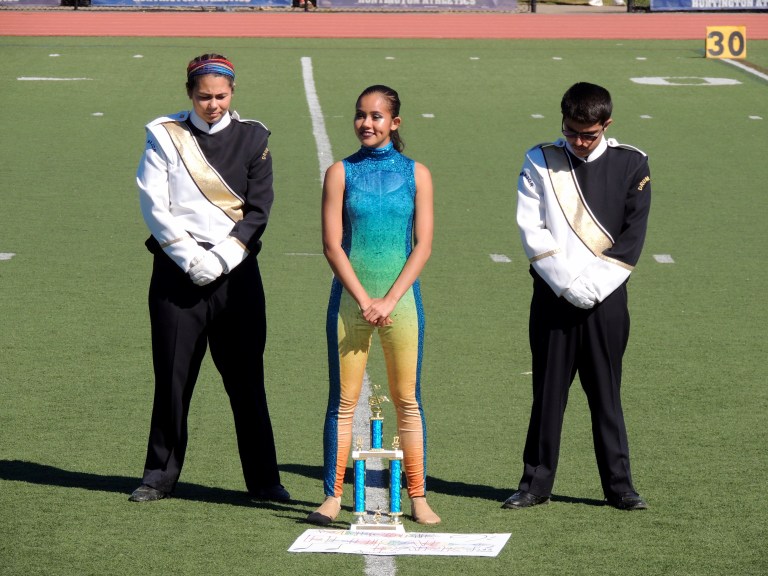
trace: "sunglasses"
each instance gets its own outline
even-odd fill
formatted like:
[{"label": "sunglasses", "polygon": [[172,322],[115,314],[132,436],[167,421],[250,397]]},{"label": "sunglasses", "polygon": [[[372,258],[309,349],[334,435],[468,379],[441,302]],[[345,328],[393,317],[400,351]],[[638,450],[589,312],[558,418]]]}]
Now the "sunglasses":
[{"label": "sunglasses", "polygon": [[600,129],[596,132],[579,132],[571,130],[565,127],[564,122],[561,126],[561,131],[564,137],[571,139],[579,139],[585,142],[592,142],[596,140],[602,133],[605,129],[605,125],[602,125]]}]

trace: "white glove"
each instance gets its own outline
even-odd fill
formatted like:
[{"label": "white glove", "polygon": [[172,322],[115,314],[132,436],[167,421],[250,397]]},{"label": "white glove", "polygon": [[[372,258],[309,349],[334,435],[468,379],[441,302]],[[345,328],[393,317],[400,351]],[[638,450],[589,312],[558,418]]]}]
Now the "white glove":
[{"label": "white glove", "polygon": [[568,302],[577,307],[583,309],[591,309],[597,301],[597,296],[591,286],[586,283],[582,276],[579,276],[563,294],[563,296]]},{"label": "white glove", "polygon": [[208,250],[202,258],[195,258],[188,273],[193,283],[199,286],[204,286],[216,280],[223,273],[223,267],[222,263],[216,254]]}]

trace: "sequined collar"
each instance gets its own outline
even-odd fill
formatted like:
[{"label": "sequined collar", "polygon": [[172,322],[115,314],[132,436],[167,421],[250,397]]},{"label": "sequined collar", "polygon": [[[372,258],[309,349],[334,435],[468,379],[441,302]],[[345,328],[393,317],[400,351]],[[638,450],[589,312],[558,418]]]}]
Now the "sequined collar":
[{"label": "sequined collar", "polygon": [[389,157],[393,154],[394,150],[394,144],[391,140],[388,144],[383,147],[379,148],[372,148],[361,146],[360,150],[360,154],[366,157],[371,158],[377,160],[381,159],[385,159]]}]

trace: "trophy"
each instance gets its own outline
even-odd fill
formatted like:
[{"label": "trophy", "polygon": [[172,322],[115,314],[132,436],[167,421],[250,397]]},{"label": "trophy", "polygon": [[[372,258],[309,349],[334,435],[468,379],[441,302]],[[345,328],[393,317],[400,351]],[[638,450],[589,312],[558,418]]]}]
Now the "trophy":
[{"label": "trophy", "polygon": [[[371,444],[368,450],[363,450],[363,438],[357,437],[352,455],[354,463],[354,507],[353,512],[357,519],[350,525],[350,530],[371,531],[383,531],[404,533],[405,531],[400,519],[402,515],[401,506],[401,477],[403,453],[399,446],[399,437],[395,435],[391,451],[383,449],[383,419],[381,408],[381,404],[390,400],[378,393],[378,386],[374,386],[374,392],[369,399],[369,404],[371,408],[370,427],[370,436]],[[367,520],[365,484],[366,464],[367,459],[388,459],[390,475],[389,498],[390,508],[388,512],[383,511],[379,505],[371,520]]]}]

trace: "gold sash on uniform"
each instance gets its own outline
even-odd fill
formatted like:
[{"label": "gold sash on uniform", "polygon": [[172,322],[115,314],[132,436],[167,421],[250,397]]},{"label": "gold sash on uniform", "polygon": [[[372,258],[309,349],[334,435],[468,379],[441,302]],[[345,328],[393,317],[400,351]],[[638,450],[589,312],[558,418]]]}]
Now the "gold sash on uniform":
[{"label": "gold sash on uniform", "polygon": [[235,194],[206,160],[197,142],[187,127],[182,123],[174,121],[163,123],[188,172],[199,189],[210,202],[219,208],[235,223],[243,219],[243,201]]},{"label": "gold sash on uniform", "polygon": [[626,269],[633,270],[632,266],[603,254],[603,252],[613,246],[613,240],[596,219],[589,209],[579,191],[577,181],[565,148],[549,145],[542,148],[553,190],[565,217],[574,232],[591,252],[602,259],[620,266]]}]

